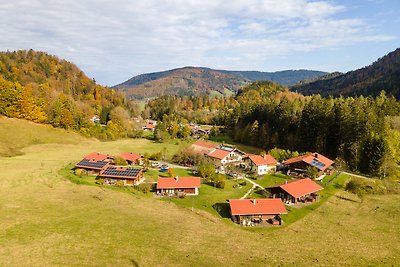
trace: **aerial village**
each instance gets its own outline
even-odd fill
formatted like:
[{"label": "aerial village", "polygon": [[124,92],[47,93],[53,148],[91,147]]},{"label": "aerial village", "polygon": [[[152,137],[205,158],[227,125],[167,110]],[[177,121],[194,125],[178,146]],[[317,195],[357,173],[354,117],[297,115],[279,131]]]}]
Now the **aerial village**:
[{"label": "aerial village", "polygon": [[[239,199],[228,199],[230,214],[232,221],[243,226],[259,226],[282,225],[283,221],[280,215],[289,213],[286,207],[300,208],[319,200],[319,191],[324,189],[319,183],[325,175],[331,175],[334,171],[332,160],[318,153],[309,153],[280,162],[269,154],[259,155],[246,153],[233,146],[215,143],[199,139],[191,145],[191,149],[204,157],[213,164],[216,173],[224,174],[245,179],[256,186],[260,186],[246,177],[246,173],[251,173],[257,176],[275,173],[282,173],[292,178],[282,184],[277,184],[263,189],[268,195],[264,198],[247,198],[248,194]],[[104,185],[134,186],[145,182],[144,172],[149,168],[157,169],[163,174],[170,168],[168,163],[150,162],[146,166],[144,156],[133,152],[124,152],[117,156],[113,156],[96,152],[92,152],[84,157],[74,166],[74,170],[84,171],[88,175],[95,176]],[[202,194],[201,190],[202,178],[193,176],[187,177],[163,177],[159,176],[152,189],[155,198],[174,198],[195,197]],[[318,172],[315,179],[308,177],[306,170],[313,166]],[[143,127],[149,131],[153,131],[156,123],[151,121]],[[121,158],[127,163],[123,166],[119,166],[115,161],[116,157]],[[233,166],[236,172],[231,172]]]}]

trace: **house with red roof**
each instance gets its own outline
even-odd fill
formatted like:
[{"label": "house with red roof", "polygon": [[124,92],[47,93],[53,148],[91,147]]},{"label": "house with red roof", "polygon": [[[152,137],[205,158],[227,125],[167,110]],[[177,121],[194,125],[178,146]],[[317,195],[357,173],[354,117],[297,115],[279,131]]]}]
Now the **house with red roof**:
[{"label": "house with red roof", "polygon": [[270,155],[269,154],[262,156],[260,155],[248,154],[248,157],[247,157],[243,160],[250,169],[252,171],[258,175],[261,175],[276,171],[277,161],[277,160]]},{"label": "house with red roof", "polygon": [[318,192],[324,188],[309,178],[304,178],[306,179],[301,179],[289,182],[284,184],[272,187],[266,188],[271,194],[273,198],[280,198],[285,203],[289,205],[293,204],[315,202],[318,198]]},{"label": "house with red roof", "polygon": [[228,165],[239,165],[242,161],[245,154],[237,149],[236,148],[224,145],[220,145],[215,148],[216,149],[211,150],[207,155],[206,153],[206,157],[210,159],[217,169],[224,171]]},{"label": "house with red roof", "polygon": [[123,152],[125,153],[121,153],[120,156],[122,158],[129,164],[127,165],[142,165],[144,159],[142,155],[130,152]]},{"label": "house with red roof", "polygon": [[156,188],[156,194],[160,196],[183,196],[198,195],[201,182],[199,177],[179,177],[169,178],[159,177]]},{"label": "house with red roof", "polygon": [[126,186],[129,185],[134,185],[141,181],[143,177],[143,173],[142,169],[136,168],[121,167],[113,166],[108,166],[108,167],[102,170],[98,176],[98,178],[100,178],[104,179],[104,184],[114,185],[120,183]]},{"label": "house with red roof", "polygon": [[213,150],[217,148],[218,144],[202,140],[198,140],[190,146],[192,148],[194,152],[204,155],[209,153]]},{"label": "house with red roof", "polygon": [[143,130],[152,131],[154,131],[157,124],[157,121],[149,120],[148,120],[146,124],[143,128]]},{"label": "house with red roof", "polygon": [[287,160],[282,163],[287,166],[288,170],[288,174],[293,173],[291,174],[301,175],[307,172],[307,168],[314,167],[318,170],[318,175],[328,174],[332,174],[334,171],[333,165],[334,161],[318,153],[311,153],[313,154],[308,154],[292,158]]},{"label": "house with red roof", "polygon": [[231,215],[232,220],[236,223],[246,226],[266,224],[279,225],[283,224],[280,215],[287,214],[287,210],[279,197],[274,199],[235,199],[229,200]]},{"label": "house with red roof", "polygon": [[88,175],[97,175],[104,169],[109,165],[112,163],[112,157],[108,155],[102,154],[97,152],[93,152],[83,157],[84,158],[75,165],[74,169],[76,170],[78,169],[86,171]]},{"label": "house with red roof", "polygon": [[100,152],[93,152],[89,154],[85,156],[84,155],[84,159],[86,159],[94,161],[104,161],[112,159],[112,157],[108,155],[99,153]]}]

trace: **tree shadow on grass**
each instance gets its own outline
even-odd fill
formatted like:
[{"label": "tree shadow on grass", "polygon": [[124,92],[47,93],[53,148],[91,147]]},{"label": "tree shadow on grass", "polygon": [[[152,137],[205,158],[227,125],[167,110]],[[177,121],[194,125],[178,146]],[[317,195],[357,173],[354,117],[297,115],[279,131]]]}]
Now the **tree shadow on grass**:
[{"label": "tree shadow on grass", "polygon": [[357,201],[356,200],[341,196],[335,195],[337,198],[348,201],[353,202],[359,202]]},{"label": "tree shadow on grass", "polygon": [[222,218],[230,218],[230,208],[229,203],[215,203],[212,207],[215,209]]},{"label": "tree shadow on grass", "polygon": [[270,194],[269,193],[262,189],[256,189],[258,190],[254,190],[253,193],[254,194],[258,195],[261,198],[269,198],[270,196]]},{"label": "tree shadow on grass", "polygon": [[137,261],[133,259],[130,260],[132,264],[132,266],[137,267],[139,267],[139,265]]}]

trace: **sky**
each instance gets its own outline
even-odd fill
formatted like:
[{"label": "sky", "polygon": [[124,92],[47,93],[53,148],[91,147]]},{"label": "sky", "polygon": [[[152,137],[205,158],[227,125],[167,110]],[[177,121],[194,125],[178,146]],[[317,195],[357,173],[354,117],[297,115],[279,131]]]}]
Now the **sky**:
[{"label": "sky", "polygon": [[327,1],[291,0],[129,0],[71,0],[67,1],[51,0],[0,0],[0,51],[27,49],[43,51],[74,63],[99,84],[111,86],[121,83],[136,75],[188,66],[208,67],[213,69],[275,71],[293,69],[303,69],[345,72],[366,66],[399,47],[400,35],[400,0],[331,0]]}]

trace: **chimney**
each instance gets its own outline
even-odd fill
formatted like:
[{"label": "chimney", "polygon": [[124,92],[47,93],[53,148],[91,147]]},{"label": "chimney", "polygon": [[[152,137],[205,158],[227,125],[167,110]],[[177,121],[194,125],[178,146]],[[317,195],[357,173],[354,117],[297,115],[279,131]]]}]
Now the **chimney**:
[{"label": "chimney", "polygon": [[317,158],[318,158],[318,153],[314,153],[314,157]]},{"label": "chimney", "polygon": [[175,179],[178,183],[179,177],[178,176],[175,176]]},{"label": "chimney", "polygon": [[256,199],[254,199],[252,201],[254,206],[255,204],[256,206]]}]

